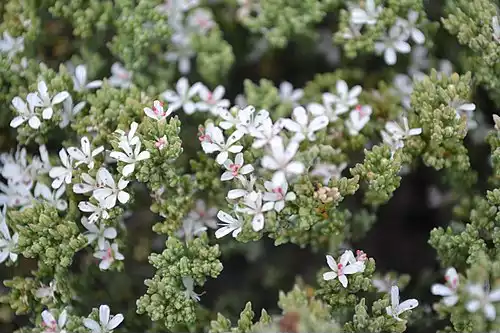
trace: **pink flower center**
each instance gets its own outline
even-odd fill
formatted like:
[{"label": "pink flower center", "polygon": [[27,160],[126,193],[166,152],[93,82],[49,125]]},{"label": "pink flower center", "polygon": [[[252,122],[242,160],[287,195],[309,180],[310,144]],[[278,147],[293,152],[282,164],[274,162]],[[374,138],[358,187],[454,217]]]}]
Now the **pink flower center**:
[{"label": "pink flower center", "polygon": [[112,261],[114,259],[113,256],[112,248],[110,246],[106,251],[106,253],[103,259],[106,260],[110,260]]},{"label": "pink flower center", "polygon": [[121,71],[119,72],[118,72],[117,76],[122,79],[125,80],[127,80],[129,78],[129,74],[125,71]]},{"label": "pink flower center", "polygon": [[277,187],[273,189],[272,192],[278,194],[279,200],[282,200],[284,197],[284,193],[282,188],[281,187]]},{"label": "pink flower center", "polygon": [[[154,113],[157,115],[162,116],[164,115],[164,112],[162,108],[161,112],[156,106],[152,106],[154,107],[152,108]],[[161,107],[163,107],[163,103],[159,102],[161,103],[159,103]]]},{"label": "pink flower center", "polygon": [[337,273],[339,276],[344,275],[343,270],[343,266],[344,268],[343,264],[339,263],[337,265],[337,269],[338,269]]},{"label": "pink flower center", "polygon": [[229,169],[232,171],[232,175],[235,176],[237,176],[240,168],[241,168],[241,165],[235,164],[234,163],[229,165]]},{"label": "pink flower center", "polygon": [[458,277],[454,277],[453,279],[450,279],[450,276],[445,276],[445,279],[449,285],[452,289],[456,289],[456,288],[458,284]]},{"label": "pink flower center", "polygon": [[357,105],[356,108],[355,108],[358,113],[359,113],[360,117],[364,117],[368,115],[368,113],[364,111],[361,105]]},{"label": "pink flower center", "polygon": [[205,131],[204,127],[200,126],[198,130],[198,137],[200,142],[205,142],[212,143],[212,141],[209,135],[205,133]]},{"label": "pink flower center", "polygon": [[197,19],[197,21],[198,25],[202,27],[202,28],[206,28],[210,26],[209,22],[210,21],[205,18],[206,17],[199,16]]}]

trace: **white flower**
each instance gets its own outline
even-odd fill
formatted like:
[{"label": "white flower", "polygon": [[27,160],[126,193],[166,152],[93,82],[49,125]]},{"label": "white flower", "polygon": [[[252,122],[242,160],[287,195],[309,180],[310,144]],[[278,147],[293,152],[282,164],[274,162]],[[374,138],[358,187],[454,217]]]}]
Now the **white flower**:
[{"label": "white flower", "polygon": [[386,131],[394,138],[400,140],[405,139],[411,136],[414,136],[419,135],[423,132],[421,128],[416,128],[410,129],[408,124],[408,120],[407,117],[403,116],[401,118],[403,123],[403,127],[401,127],[398,123],[394,121],[390,121],[386,123],[385,128]]},{"label": "white flower", "polygon": [[253,191],[244,197],[243,204],[247,207],[241,208],[237,208],[237,211],[253,216],[252,222],[252,226],[253,230],[257,232],[263,229],[265,220],[264,213],[273,209],[274,203],[272,202],[267,202],[264,204],[262,203],[263,197],[262,193]]},{"label": "white flower", "polygon": [[455,109],[456,113],[456,118],[459,119],[463,116],[464,116],[467,122],[467,127],[470,131],[470,129],[475,129],[478,125],[476,121],[475,121],[473,117],[474,113],[473,113],[476,108],[475,104],[473,103],[463,103],[462,101],[458,100],[454,100],[454,101],[450,103],[450,106]]},{"label": "white flower", "polygon": [[386,311],[389,316],[391,316],[397,320],[402,321],[399,317],[399,315],[418,306],[418,302],[416,299],[412,299],[406,300],[401,303],[400,304],[399,289],[397,286],[392,286],[391,291],[391,306],[386,307]]},{"label": "white flower", "polygon": [[61,198],[65,191],[65,186],[63,183],[57,190],[53,191],[46,185],[40,182],[38,182],[34,190],[34,194],[35,198],[41,197],[47,202],[51,205],[55,207],[59,210],[62,211],[66,210],[68,206],[67,202]]},{"label": "white flower", "polygon": [[49,172],[49,176],[54,179],[51,186],[54,188],[59,188],[63,183],[70,184],[72,180],[73,165],[72,167],[73,159],[69,157],[65,149],[63,147],[59,152],[59,156],[62,166],[57,166],[52,168]]},{"label": "white flower", "polygon": [[15,184],[12,179],[8,179],[7,184],[0,182],[0,205],[6,205],[9,207],[20,207],[21,210],[31,205],[32,198],[32,194],[28,188],[21,184]]},{"label": "white flower", "polygon": [[235,126],[241,122],[237,116],[236,110],[240,111],[239,110],[238,108],[231,108],[233,109],[229,110],[226,108],[221,108],[218,112],[218,116],[224,120],[219,123],[219,125],[222,129],[227,130]]},{"label": "white flower", "polygon": [[129,182],[122,177],[117,184],[108,170],[104,168],[100,168],[98,171],[98,176],[103,182],[104,188],[98,188],[93,191],[93,195],[98,201],[103,203],[103,207],[107,209],[113,208],[116,204],[117,199],[120,203],[125,204],[130,199],[130,195],[126,192],[124,190],[127,186]]},{"label": "white flower", "polygon": [[178,63],[178,69],[181,74],[185,75],[189,73],[191,69],[191,59],[195,54],[195,53],[190,42],[190,38],[182,33],[175,36],[178,38],[172,38],[172,45],[173,49],[169,50],[165,55],[165,59],[167,62]]},{"label": "white flower", "polygon": [[403,74],[398,74],[394,77],[392,90],[394,91],[395,95],[401,97],[401,102],[404,108],[409,110],[411,107],[411,95],[413,91],[413,82],[411,78],[407,75]]},{"label": "white flower", "polygon": [[238,118],[239,122],[235,125],[237,129],[245,134],[249,134],[253,136],[259,131],[258,128],[263,123],[265,119],[269,118],[269,112],[266,110],[261,110],[255,113],[256,109],[252,106],[248,106],[238,112]]},{"label": "white flower", "polygon": [[265,155],[262,159],[261,163],[264,168],[276,171],[276,173],[284,173],[285,176],[292,175],[297,175],[303,173],[305,169],[305,167],[303,163],[293,160],[300,145],[295,141],[291,141],[285,149],[284,144],[282,138],[277,136],[271,140],[270,145],[270,149],[271,155]]},{"label": "white flower", "polygon": [[342,171],[347,167],[347,163],[342,163],[338,165],[330,164],[320,163],[315,166],[311,173],[312,176],[318,176],[323,178],[323,185],[327,185],[332,177],[335,179],[339,179],[341,176]]},{"label": "white flower", "polygon": [[380,133],[382,137],[382,141],[390,147],[392,155],[391,157],[393,156],[396,150],[401,149],[404,147],[404,141],[398,136],[400,135],[394,135],[393,133],[389,133],[381,129]]},{"label": "white flower", "polygon": [[457,291],[459,283],[459,277],[455,268],[451,267],[446,270],[445,277],[446,285],[440,284],[433,284],[431,288],[432,294],[440,296],[443,296],[443,301],[445,305],[450,307],[455,305],[458,301]]},{"label": "white flower", "polygon": [[185,113],[189,115],[194,113],[197,108],[196,104],[192,100],[194,96],[198,93],[200,87],[200,83],[196,83],[190,87],[187,77],[181,77],[176,84],[176,91],[167,90],[161,94],[162,98],[166,100],[169,104],[169,108],[172,112],[177,110],[182,107]]},{"label": "white flower", "polygon": [[254,189],[256,178],[252,173],[248,179],[242,176],[237,177],[237,178],[241,183],[244,188],[242,189],[233,189],[228,192],[227,197],[229,199],[234,200],[232,199],[237,199],[245,196],[254,191]]},{"label": "white flower", "polygon": [[363,106],[359,105],[349,113],[349,119],[345,120],[345,125],[348,130],[350,135],[357,135],[364,127],[368,122],[370,120],[370,116],[372,112],[371,106],[367,105]]},{"label": "white flower", "polygon": [[389,274],[387,274],[382,278],[373,278],[372,281],[373,286],[377,289],[377,292],[390,292],[393,285],[397,284],[397,280],[392,279]]},{"label": "white flower", "polygon": [[218,151],[219,153],[216,158],[216,162],[221,165],[227,160],[229,156],[229,152],[233,153],[237,153],[242,152],[243,146],[234,144],[243,137],[244,133],[238,130],[232,133],[230,137],[226,141],[223,134],[221,129],[213,125],[213,123],[209,123],[203,136],[203,141],[201,137],[200,138],[202,147],[205,153],[209,154]]},{"label": "white flower", "polygon": [[109,84],[114,87],[127,88],[131,86],[132,84],[132,73],[126,70],[120,63],[116,62],[111,66],[111,72],[112,76],[108,79]]},{"label": "white flower", "polygon": [[183,284],[186,289],[184,292],[186,299],[191,299],[194,301],[198,302],[200,301],[200,297],[201,295],[194,292],[194,281],[192,277],[183,277],[182,280]]},{"label": "white flower", "polygon": [[0,231],[1,235],[0,240],[0,263],[3,263],[8,257],[13,262],[17,261],[18,254],[14,252],[18,242],[19,236],[17,232],[11,237],[9,229],[7,225],[6,217],[7,218],[6,212],[7,208],[5,204],[0,213]]},{"label": "white flower", "polygon": [[105,241],[104,249],[95,252],[94,255],[95,258],[101,259],[101,261],[99,265],[100,270],[107,270],[112,264],[115,260],[119,260],[120,261],[124,259],[124,257],[118,250],[118,246],[115,242],[111,245],[110,246],[109,242]]},{"label": "white flower", "polygon": [[109,218],[109,215],[107,211],[104,206],[104,202],[101,202],[97,205],[87,201],[81,201],[83,202],[79,202],[78,207],[80,211],[90,213],[92,214],[88,217],[88,222],[91,223],[96,223],[100,218],[107,219]]},{"label": "white flower", "polygon": [[326,257],[328,266],[332,270],[323,274],[323,279],[327,281],[337,278],[344,288],[346,288],[348,284],[347,275],[363,272],[365,268],[364,262],[358,262],[354,256],[353,252],[347,249],[341,256],[338,264],[332,256],[328,255]]},{"label": "white flower", "polygon": [[233,238],[236,238],[241,231],[243,225],[243,221],[237,214],[235,219],[230,215],[220,210],[217,214],[217,218],[222,222],[218,224],[220,227],[215,233],[216,238],[220,238],[232,233]]},{"label": "white flower", "polygon": [[244,165],[243,153],[238,153],[235,158],[235,162],[229,159],[224,162],[224,167],[228,170],[223,173],[221,177],[221,181],[231,180],[236,177],[240,175],[245,175],[250,173],[254,171],[253,165],[248,164]]},{"label": "white flower", "polygon": [[309,119],[307,111],[301,106],[294,108],[291,120],[287,118],[283,120],[284,127],[288,130],[296,133],[292,140],[300,142],[306,138],[311,141],[313,141],[316,139],[315,132],[320,130],[324,128],[328,125],[329,121],[328,117],[324,115],[313,117]]},{"label": "white flower", "polygon": [[172,108],[168,108],[165,112],[162,101],[155,100],[153,103],[153,108],[145,107],[144,110],[145,114],[149,117],[158,121],[165,120],[172,112]]},{"label": "white flower", "polygon": [[217,116],[222,108],[226,108],[230,106],[229,100],[223,99],[225,92],[225,88],[222,86],[217,86],[212,93],[205,85],[200,85],[199,90],[199,96],[201,101],[196,104],[197,109],[201,111],[210,111],[213,115]]},{"label": "white flower", "polygon": [[214,230],[217,226],[217,222],[215,218],[217,211],[216,207],[209,208],[207,209],[206,205],[204,200],[198,199],[195,204],[195,208],[189,212],[188,217],[189,219],[200,222],[204,225],[208,226]]},{"label": "white flower", "polygon": [[47,298],[51,298],[54,303],[56,300],[55,295],[56,289],[57,291],[56,284],[56,280],[52,280],[47,287],[45,285],[41,283],[41,287],[36,290],[35,295],[38,298],[42,299]]},{"label": "white flower", "polygon": [[103,85],[101,80],[97,80],[87,83],[87,69],[85,65],[81,64],[82,65],[78,65],[75,69],[75,73],[73,77],[74,86],[74,90],[79,91],[79,92],[84,90],[91,89],[99,88]]},{"label": "white flower", "polygon": [[403,30],[406,33],[412,38],[415,43],[419,44],[423,44],[425,41],[425,35],[417,28],[417,24],[419,13],[413,10],[409,10],[408,15],[406,20],[399,18],[397,18],[396,24],[398,24]]},{"label": "white flower", "polygon": [[64,328],[65,325],[67,320],[67,314],[66,310],[63,310],[60,314],[57,321],[51,312],[47,310],[44,310],[41,315],[43,320],[42,327],[43,325],[44,329],[43,333],[65,333],[66,331]]},{"label": "white flower", "polygon": [[291,83],[286,81],[280,84],[279,89],[279,96],[282,102],[286,102],[290,103],[295,106],[303,96],[303,90],[301,89],[294,89]]},{"label": "white flower", "polygon": [[[322,93],[322,104],[318,103],[309,103],[306,107],[308,111],[312,114],[317,116],[326,115],[330,122],[335,122],[338,118],[338,114],[336,110],[332,107],[335,102],[338,98],[334,94],[330,93]],[[342,104],[338,104],[340,110],[342,110]]]},{"label": "white flower", "polygon": [[374,0],[366,0],[364,8],[352,8],[350,12],[351,13],[350,20],[351,23],[355,24],[364,25],[362,24],[372,25],[376,24],[378,17],[382,11],[382,6],[376,6]]},{"label": "white flower", "polygon": [[276,137],[281,130],[284,122],[276,122],[274,125],[271,118],[265,118],[262,122],[250,135],[255,138],[251,148],[259,149],[269,144],[272,139]]},{"label": "white flower", "polygon": [[75,168],[82,164],[87,164],[89,169],[93,169],[94,165],[94,157],[104,151],[104,147],[101,146],[93,150],[91,149],[91,145],[89,139],[85,136],[81,138],[81,149],[75,147],[71,147],[67,148],[68,153],[75,161],[76,159]]},{"label": "white flower", "polygon": [[493,32],[493,37],[499,44],[500,42],[500,29],[499,16],[494,16],[493,18],[492,16],[491,24]]},{"label": "white flower", "polygon": [[63,109],[61,113],[61,120],[59,124],[60,128],[64,128],[68,126],[77,114],[85,107],[86,103],[85,101],[80,102],[74,106],[73,101],[71,96],[68,96],[63,102]]},{"label": "white flower", "polygon": [[296,199],[296,196],[294,192],[288,192],[288,184],[287,180],[283,177],[278,175],[278,177],[273,177],[272,181],[268,181],[264,182],[264,186],[267,192],[265,192],[263,196],[263,200],[266,201],[274,202],[274,207],[275,211],[280,212],[285,206],[285,201],[292,201]]},{"label": "white flower", "polygon": [[213,19],[212,14],[209,10],[202,8],[197,8],[191,12],[190,12],[187,18],[188,27],[198,33],[203,35],[207,33],[211,29],[216,25]]},{"label": "white flower", "polygon": [[136,163],[150,158],[150,152],[146,150],[141,151],[141,141],[137,142],[134,149],[125,141],[121,141],[118,146],[126,153],[115,151],[110,152],[110,157],[122,162],[126,163],[122,170],[122,174],[125,178],[130,175],[134,172]]},{"label": "white flower", "polygon": [[[88,174],[86,173],[82,173],[81,177],[83,181],[83,183],[74,184],[73,187],[73,192],[77,194],[82,194],[86,193],[91,192],[97,188],[98,188],[98,186],[97,181]],[[98,184],[102,184],[102,180],[101,182]]]},{"label": "white flower", "polygon": [[105,250],[105,243],[106,239],[111,239],[109,240],[115,239],[117,235],[117,230],[113,227],[106,227],[105,223],[100,223],[97,227],[96,223],[89,221],[86,217],[82,217],[81,221],[82,225],[88,230],[84,234],[88,241],[88,244],[90,244],[97,240],[97,245],[100,250]]},{"label": "white flower", "polygon": [[12,58],[16,53],[25,51],[24,50],[24,37],[20,37],[14,38],[6,31],[3,32],[3,37],[0,41],[0,52],[5,53],[7,53],[8,58]]},{"label": "white flower", "polygon": [[47,84],[43,80],[38,83],[38,94],[34,100],[35,106],[41,107],[43,108],[42,113],[42,118],[47,120],[52,118],[54,106],[63,102],[67,98],[69,97],[69,93],[66,91],[60,92],[51,98],[48,92]]},{"label": "white flower", "polygon": [[384,59],[387,65],[392,65],[396,64],[397,58],[397,52],[405,54],[411,52],[411,46],[407,43],[408,35],[404,33],[399,25],[395,25],[390,28],[388,35],[383,36],[381,40],[375,43],[375,50],[377,54],[384,54]]},{"label": "white flower", "polygon": [[117,314],[113,316],[110,315],[110,309],[108,305],[101,305],[99,308],[99,323],[89,318],[83,319],[83,323],[85,327],[91,330],[91,333],[106,333],[110,332],[118,326],[124,319],[123,314]]},{"label": "white flower", "polygon": [[135,145],[140,141],[139,137],[135,135],[137,131],[138,127],[138,123],[136,122],[132,122],[130,126],[130,129],[128,133],[127,133],[122,130],[118,129],[114,132],[119,135],[118,140],[121,142],[126,142],[131,146]]},{"label": "white flower", "polygon": [[29,126],[34,129],[38,129],[42,123],[35,112],[35,108],[38,102],[38,98],[35,93],[29,93],[26,98],[28,103],[24,102],[19,96],[13,97],[12,103],[18,115],[10,122],[10,127],[16,128],[22,124],[27,121]]},{"label": "white flower", "polygon": [[480,284],[473,284],[467,286],[467,290],[472,299],[467,302],[465,306],[468,311],[473,313],[477,311],[482,308],[485,316],[488,320],[493,321],[496,317],[496,311],[495,306],[491,303],[500,301],[500,289],[496,289],[490,292],[488,287],[486,288]]},{"label": "white flower", "polygon": [[342,80],[338,80],[336,83],[336,95],[325,94],[326,101],[336,104],[334,111],[335,115],[340,115],[348,111],[350,107],[354,106],[358,104],[358,97],[362,91],[362,87],[358,85],[354,86],[350,90],[346,82]]},{"label": "white flower", "polygon": [[185,218],[181,227],[175,234],[178,238],[184,238],[187,242],[192,240],[195,236],[199,236],[204,232],[208,229],[207,228],[202,222],[188,218]]}]

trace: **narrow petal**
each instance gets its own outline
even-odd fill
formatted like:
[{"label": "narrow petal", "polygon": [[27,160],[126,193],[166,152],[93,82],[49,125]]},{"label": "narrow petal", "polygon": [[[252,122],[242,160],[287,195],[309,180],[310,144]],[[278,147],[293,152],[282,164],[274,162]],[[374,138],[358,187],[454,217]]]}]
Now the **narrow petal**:
[{"label": "narrow petal", "polygon": [[338,267],[337,268],[337,264],[335,260],[331,255],[326,255],[327,263],[330,269],[334,271],[337,271]]},{"label": "narrow petal", "polygon": [[107,326],[106,326],[108,330],[112,330],[116,328],[124,319],[124,317],[122,314],[118,314],[114,316],[113,317],[109,322]]},{"label": "narrow petal", "polygon": [[399,303],[398,309],[398,313],[402,313],[408,310],[410,310],[418,306],[418,301],[415,299],[408,299],[410,300],[406,300],[400,304]]},{"label": "narrow petal", "polygon": [[323,274],[323,279],[326,280],[326,281],[335,279],[337,277],[337,273],[332,271],[328,272],[327,272]]},{"label": "narrow petal", "polygon": [[440,284],[433,284],[431,288],[431,293],[438,296],[449,296],[453,294],[454,293],[451,289],[444,285]]},{"label": "narrow petal", "polygon": [[110,313],[110,309],[108,305],[101,305],[99,308],[99,316],[100,322],[102,325],[103,326],[107,326],[107,325],[109,321]]},{"label": "narrow petal", "polygon": [[340,275],[338,278],[340,283],[341,283],[344,288],[346,288],[348,284],[348,280],[346,276],[344,275]]},{"label": "narrow petal", "polygon": [[57,94],[53,97],[52,102],[53,105],[61,103],[63,101],[70,96],[68,92],[64,91]]}]

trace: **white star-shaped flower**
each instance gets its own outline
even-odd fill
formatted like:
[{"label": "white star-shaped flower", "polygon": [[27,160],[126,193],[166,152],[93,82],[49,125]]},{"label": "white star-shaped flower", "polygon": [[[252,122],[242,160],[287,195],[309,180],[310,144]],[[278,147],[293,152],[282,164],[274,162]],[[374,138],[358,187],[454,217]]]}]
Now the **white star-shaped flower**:
[{"label": "white star-shaped flower", "polygon": [[162,98],[166,100],[169,104],[169,108],[173,111],[183,108],[184,112],[189,115],[194,113],[197,109],[196,103],[191,100],[199,93],[200,83],[196,83],[192,86],[190,86],[187,77],[181,77],[177,82],[176,87],[176,91],[171,90],[167,90],[161,94]]},{"label": "white star-shaped flower", "polygon": [[263,229],[265,220],[264,213],[273,209],[274,203],[272,202],[267,202],[263,204],[263,194],[260,192],[255,192],[255,191],[245,196],[243,200],[243,204],[245,207],[236,209],[237,211],[253,216],[252,221],[252,226],[253,230],[257,232]]},{"label": "white star-shaped flower", "polygon": [[323,279],[327,281],[337,278],[343,287],[346,288],[348,284],[348,280],[346,276],[347,275],[363,272],[365,268],[364,262],[357,261],[352,251],[346,250],[339,260],[338,264],[333,257],[329,255],[326,255],[327,263],[331,271],[323,274]]},{"label": "white star-shaped flower", "polygon": [[83,319],[83,323],[85,327],[91,330],[91,333],[106,333],[110,332],[116,328],[124,319],[123,314],[110,315],[110,309],[108,305],[101,305],[99,308],[99,323],[89,318]]},{"label": "white star-shaped flower", "polygon": [[307,138],[310,141],[315,141],[316,137],[314,133],[328,126],[329,120],[327,116],[323,115],[318,116],[310,118],[307,112],[304,107],[300,106],[294,108],[292,115],[292,119],[287,118],[283,120],[283,124],[286,129],[292,132],[296,133],[292,140],[300,142]]},{"label": "white star-shaped flower", "polygon": [[291,141],[285,149],[282,137],[277,136],[271,140],[270,145],[270,155],[265,155],[262,159],[261,163],[263,168],[269,169],[275,171],[275,174],[279,173],[283,173],[287,176],[292,175],[298,175],[304,172],[305,168],[304,164],[300,162],[293,160],[299,147],[299,143],[295,141]]},{"label": "white star-shaped flower", "polygon": [[213,125],[213,123],[209,123],[203,136],[204,138],[200,137],[202,147],[205,153],[209,154],[215,152],[219,152],[216,158],[216,162],[221,165],[227,160],[229,156],[229,152],[233,153],[237,153],[242,152],[243,146],[235,144],[243,137],[244,133],[238,130],[232,133],[226,142],[223,134],[221,129],[218,127]]},{"label": "white star-shaped flower", "polygon": [[415,299],[409,299],[404,301],[400,304],[399,289],[397,286],[392,286],[391,291],[391,305],[385,308],[388,315],[394,318],[399,321],[403,321],[399,317],[401,314],[418,306],[418,301]]},{"label": "white star-shaped flower", "polygon": [[440,296],[443,296],[443,301],[445,305],[450,307],[455,305],[458,301],[457,291],[459,284],[459,277],[455,268],[452,267],[447,269],[445,276],[446,285],[440,284],[433,284],[431,288],[432,294]]},{"label": "white star-shaped flower", "polygon": [[221,177],[221,181],[231,180],[240,175],[246,175],[254,171],[253,165],[248,164],[244,165],[243,153],[238,153],[235,158],[234,163],[231,159],[226,160],[223,164],[227,171],[224,172]]},{"label": "white star-shaped flower", "polygon": [[69,155],[76,161],[75,168],[82,164],[86,164],[89,169],[93,169],[94,165],[94,157],[103,152],[104,150],[104,146],[101,146],[93,150],[91,149],[91,145],[88,137],[85,136],[81,138],[81,148],[73,147],[69,147],[67,150]]},{"label": "white star-shaped flower", "polygon": [[103,188],[98,188],[93,191],[93,197],[97,199],[101,204],[102,202],[104,208],[109,209],[113,208],[116,204],[117,200],[124,205],[130,199],[130,195],[126,192],[124,190],[127,186],[129,182],[122,177],[119,180],[117,185],[114,179],[107,169],[101,167],[98,171],[98,177],[102,180],[103,184]]},{"label": "white star-shaped flower", "polygon": [[236,238],[241,231],[243,224],[243,220],[237,214],[235,219],[229,214],[222,211],[217,212],[217,218],[222,222],[218,224],[220,227],[215,233],[216,238],[220,238],[232,233],[233,238]]}]

